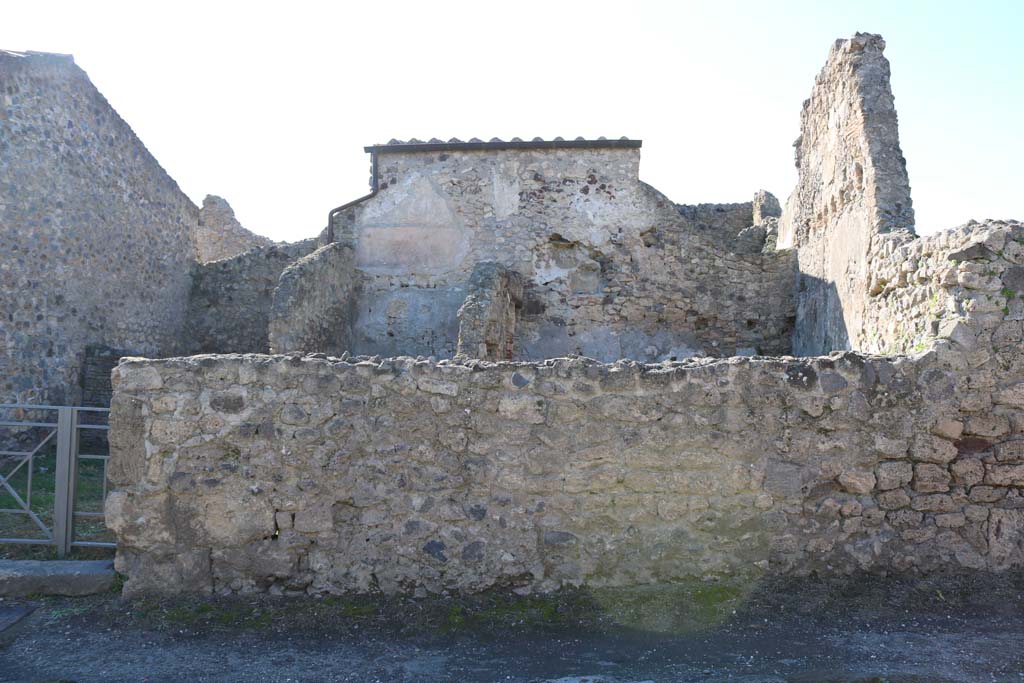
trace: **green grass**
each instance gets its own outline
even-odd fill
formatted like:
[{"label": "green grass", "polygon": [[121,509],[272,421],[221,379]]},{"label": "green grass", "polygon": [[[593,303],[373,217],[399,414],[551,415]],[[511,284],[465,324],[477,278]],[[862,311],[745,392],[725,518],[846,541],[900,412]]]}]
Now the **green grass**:
[{"label": "green grass", "polygon": [[593,591],[594,598],[609,618],[620,624],[643,630],[664,633],[694,633],[712,629],[725,622],[744,605],[757,582],[756,576],[736,577],[719,583],[699,580],[690,580],[669,584],[623,588],[602,588]]},{"label": "green grass", "polygon": [[187,603],[174,606],[165,612],[165,619],[170,624],[189,628],[210,627],[253,629],[264,629],[272,624],[272,615],[269,611],[237,603],[212,604],[208,603]]},{"label": "green grass", "polygon": [[468,629],[473,631],[486,630],[500,631],[505,628],[522,627],[526,626],[534,628],[559,625],[567,620],[567,615],[559,610],[559,598],[541,595],[533,596],[522,596],[495,594],[473,603],[451,605],[447,610],[440,625],[442,630],[453,631]]},{"label": "green grass", "polygon": [[372,617],[377,614],[377,608],[371,604],[359,604],[351,600],[338,596],[327,596],[321,601],[324,606],[334,610],[342,616],[349,618],[363,618]]},{"label": "green grass", "polygon": [[[31,510],[52,530],[56,488],[56,460],[54,444],[49,444],[32,459],[31,499],[28,498],[29,463],[25,463],[8,482],[23,500],[29,500]],[[103,512],[103,461],[85,459],[79,461],[76,482],[76,498],[75,511],[80,512]],[[45,533],[25,513],[0,513],[0,537],[45,539]],[[56,549],[50,545],[0,543],[0,559],[56,559]],[[105,527],[101,518],[76,518],[75,523],[75,539],[85,541],[112,541],[113,537]],[[72,557],[86,559],[112,556],[112,550],[103,548],[77,548],[72,551]],[[16,499],[4,488],[0,486],[0,509],[21,509]],[[7,477],[19,462],[16,457],[0,458],[0,474]],[[105,453],[105,443],[89,444],[89,452],[99,454]],[[26,450],[22,445],[11,450]]]}]

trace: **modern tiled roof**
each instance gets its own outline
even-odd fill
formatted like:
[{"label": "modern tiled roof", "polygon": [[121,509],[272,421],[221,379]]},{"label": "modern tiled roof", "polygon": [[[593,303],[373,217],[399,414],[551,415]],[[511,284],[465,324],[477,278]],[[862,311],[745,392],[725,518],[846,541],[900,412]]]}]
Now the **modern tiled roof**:
[{"label": "modern tiled roof", "polygon": [[74,62],[73,56],[68,54],[33,51],[20,51],[0,49],[0,56],[5,57],[43,59]]},{"label": "modern tiled roof", "polygon": [[573,140],[566,140],[560,137],[549,140],[537,138],[527,141],[517,137],[507,141],[495,138],[485,142],[475,137],[465,142],[454,137],[446,142],[435,138],[425,142],[414,138],[407,141],[392,139],[388,143],[368,146],[363,149],[370,153],[394,153],[450,151],[498,150],[513,149],[567,149],[626,148],[641,148],[642,140],[635,140],[624,137],[614,140],[601,137],[595,140],[589,140],[579,137]]}]

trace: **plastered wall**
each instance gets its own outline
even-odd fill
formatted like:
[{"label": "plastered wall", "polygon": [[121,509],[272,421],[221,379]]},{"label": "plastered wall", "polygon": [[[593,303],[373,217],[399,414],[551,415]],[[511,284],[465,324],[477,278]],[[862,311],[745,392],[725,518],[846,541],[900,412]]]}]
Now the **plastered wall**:
[{"label": "plastered wall", "polygon": [[[457,349],[458,311],[468,293],[467,285],[476,264],[494,261],[522,275],[525,302],[516,324],[516,358],[535,359],[577,353],[607,361],[625,357],[647,360],[789,351],[794,313],[794,257],[788,253],[738,255],[707,236],[724,228],[711,220],[714,210],[682,212],[664,196],[639,180],[639,148],[505,149],[426,152],[378,148],[378,195],[351,209],[336,228],[355,244],[356,267],[366,275],[358,304],[354,353],[451,357]],[[752,215],[748,204],[723,210],[722,221],[737,223],[736,215]]]}]

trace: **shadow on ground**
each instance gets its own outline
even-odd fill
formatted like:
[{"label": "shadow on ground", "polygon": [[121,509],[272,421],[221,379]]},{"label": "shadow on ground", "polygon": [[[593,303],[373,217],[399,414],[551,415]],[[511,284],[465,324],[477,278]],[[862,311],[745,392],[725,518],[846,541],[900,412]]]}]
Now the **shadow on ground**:
[{"label": "shadow on ground", "polygon": [[936,683],[970,681],[1024,681],[1024,574],[898,578],[864,577],[841,580],[765,580],[753,586],[736,583],[699,583],[615,591],[571,590],[547,597],[493,593],[466,598],[422,599],[357,596],[293,599],[264,596],[176,600],[139,599],[125,602],[115,594],[1,603],[36,606],[36,611],[0,636],[0,681],[260,681],[503,682],[616,683],[637,682]]}]

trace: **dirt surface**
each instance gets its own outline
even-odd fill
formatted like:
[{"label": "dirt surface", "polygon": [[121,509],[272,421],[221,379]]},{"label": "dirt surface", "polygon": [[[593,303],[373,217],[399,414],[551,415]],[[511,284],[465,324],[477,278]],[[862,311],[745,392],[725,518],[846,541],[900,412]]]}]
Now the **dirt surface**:
[{"label": "dirt surface", "polygon": [[492,594],[470,598],[388,599],[377,596],[310,598],[263,597],[125,601],[113,594],[79,598],[48,598],[0,603],[8,607],[32,605],[36,611],[0,636],[0,681],[150,681],[213,681],[504,682],[614,683],[641,682],[941,683],[955,681],[1024,681],[1024,575],[938,577],[925,580],[865,578],[836,581],[765,581],[754,585],[698,584],[614,591],[576,591],[541,597]]}]

